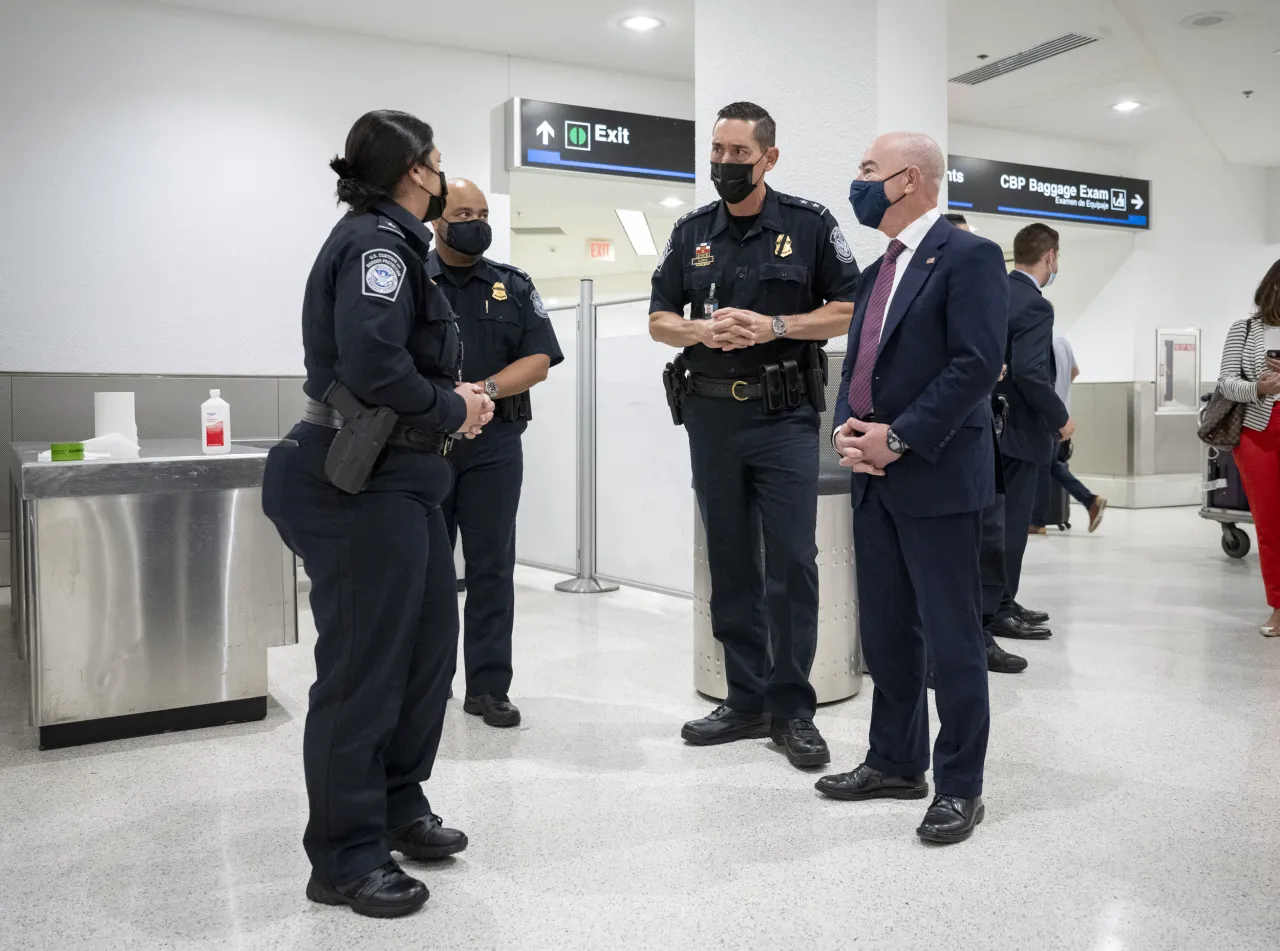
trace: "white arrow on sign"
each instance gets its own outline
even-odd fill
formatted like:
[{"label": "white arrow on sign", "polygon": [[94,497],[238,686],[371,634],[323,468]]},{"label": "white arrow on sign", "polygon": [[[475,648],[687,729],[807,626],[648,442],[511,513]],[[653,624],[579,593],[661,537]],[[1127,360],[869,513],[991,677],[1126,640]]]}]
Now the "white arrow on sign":
[{"label": "white arrow on sign", "polygon": [[1135,209],[1140,210],[1144,205],[1144,201],[1140,195],[1135,193],[1132,198],[1131,201]]},{"label": "white arrow on sign", "polygon": [[550,137],[555,137],[556,133],[552,126],[544,120],[542,124],[537,127],[535,134],[541,137],[543,146],[548,146]]}]

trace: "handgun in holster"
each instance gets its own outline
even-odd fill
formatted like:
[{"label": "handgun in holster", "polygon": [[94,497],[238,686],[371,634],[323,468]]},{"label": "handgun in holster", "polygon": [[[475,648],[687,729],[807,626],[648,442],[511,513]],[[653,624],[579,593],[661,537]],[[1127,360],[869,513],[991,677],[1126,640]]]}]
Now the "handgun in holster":
[{"label": "handgun in holster", "polygon": [[806,348],[804,371],[808,388],[807,394],[811,405],[818,414],[824,413],[827,407],[826,396],[826,388],[828,381],[828,359],[826,351],[820,345],[814,344]]},{"label": "handgun in holster", "polygon": [[1009,414],[1009,404],[1007,399],[1002,393],[992,393],[992,407],[994,427],[997,440],[1001,439],[1005,431]]},{"label": "handgun in holster", "polygon": [[787,405],[787,384],[783,368],[780,364],[761,365],[759,372],[763,410],[765,414],[770,415],[783,411]]},{"label": "handgun in holster", "polygon": [[683,425],[683,407],[687,392],[687,373],[684,359],[682,355],[677,357],[672,362],[667,364],[663,371],[663,384],[674,425],[678,426]]},{"label": "handgun in holster", "polygon": [[349,494],[358,494],[366,488],[375,466],[398,419],[397,412],[387,407],[371,407],[363,403],[343,384],[335,382],[325,394],[324,401],[343,417],[343,425],[334,438],[325,460],[325,473],[334,486]]}]

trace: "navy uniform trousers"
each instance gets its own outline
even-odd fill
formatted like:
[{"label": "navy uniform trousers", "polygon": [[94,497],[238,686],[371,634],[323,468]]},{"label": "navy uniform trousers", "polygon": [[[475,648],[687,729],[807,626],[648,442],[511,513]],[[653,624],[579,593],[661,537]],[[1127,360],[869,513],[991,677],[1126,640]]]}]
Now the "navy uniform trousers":
[{"label": "navy uniform trousers", "polygon": [[456,581],[447,532],[439,506],[451,486],[451,473],[444,457],[395,448],[387,449],[367,488],[357,496],[340,492],[324,476],[324,460],[336,431],[303,423],[288,434],[298,445],[272,448],[264,478],[263,505],[287,545],[303,560],[312,585],[310,600],[318,635],[315,651],[316,679],[310,691],[302,751],[310,814],[303,841],[317,880],[332,886],[350,883],[390,860],[385,833],[431,812],[420,784],[429,778],[439,746],[449,687],[456,665],[458,627]]},{"label": "navy uniform trousers", "polygon": [[980,548],[982,512],[926,518],[912,517],[897,511],[883,477],[869,478],[867,489],[853,516],[861,637],[866,663],[875,684],[867,765],[891,776],[922,775],[930,765],[928,703],[925,686],[926,654],[934,665],[940,730],[931,755],[936,793],[969,798],[981,795],[989,726],[986,656],[980,618],[981,592]]},{"label": "navy uniform trousers", "polygon": [[[714,634],[724,647],[728,694],[726,704],[738,712],[767,712],[778,718],[813,718],[817,701],[809,679],[817,642],[818,590],[816,531],[818,464],[818,415],[809,405],[767,416],[759,399],[745,402],[692,396],[685,401],[684,419],[689,439],[694,488],[706,535],[711,582],[710,612]],[[763,575],[760,561],[762,536],[764,552]]]},{"label": "navy uniform trousers", "polygon": [[506,699],[512,680],[512,653],[516,519],[523,477],[522,424],[494,422],[475,440],[456,439],[448,457],[455,473],[455,485],[442,507],[451,549],[461,531],[465,567],[464,650],[467,697],[489,694]]}]

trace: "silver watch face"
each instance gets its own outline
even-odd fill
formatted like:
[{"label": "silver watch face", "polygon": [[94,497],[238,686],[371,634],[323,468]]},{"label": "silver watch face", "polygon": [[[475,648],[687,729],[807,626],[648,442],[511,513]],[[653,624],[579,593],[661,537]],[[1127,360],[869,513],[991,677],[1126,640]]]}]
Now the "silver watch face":
[{"label": "silver watch face", "polygon": [[492,399],[497,398],[498,386],[494,380],[487,380],[485,384],[485,390],[487,395]]},{"label": "silver watch face", "polygon": [[772,327],[775,336],[780,337],[784,337],[786,333],[787,327],[785,319],[779,316],[773,318]]}]

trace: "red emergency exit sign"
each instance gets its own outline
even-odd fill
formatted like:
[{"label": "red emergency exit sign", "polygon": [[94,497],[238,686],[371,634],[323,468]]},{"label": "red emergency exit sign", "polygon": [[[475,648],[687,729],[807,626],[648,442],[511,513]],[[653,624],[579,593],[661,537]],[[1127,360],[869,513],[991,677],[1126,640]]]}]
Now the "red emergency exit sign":
[{"label": "red emergency exit sign", "polygon": [[616,258],[614,245],[610,240],[603,240],[593,239],[588,241],[588,252],[590,260],[594,262],[614,262]]}]

